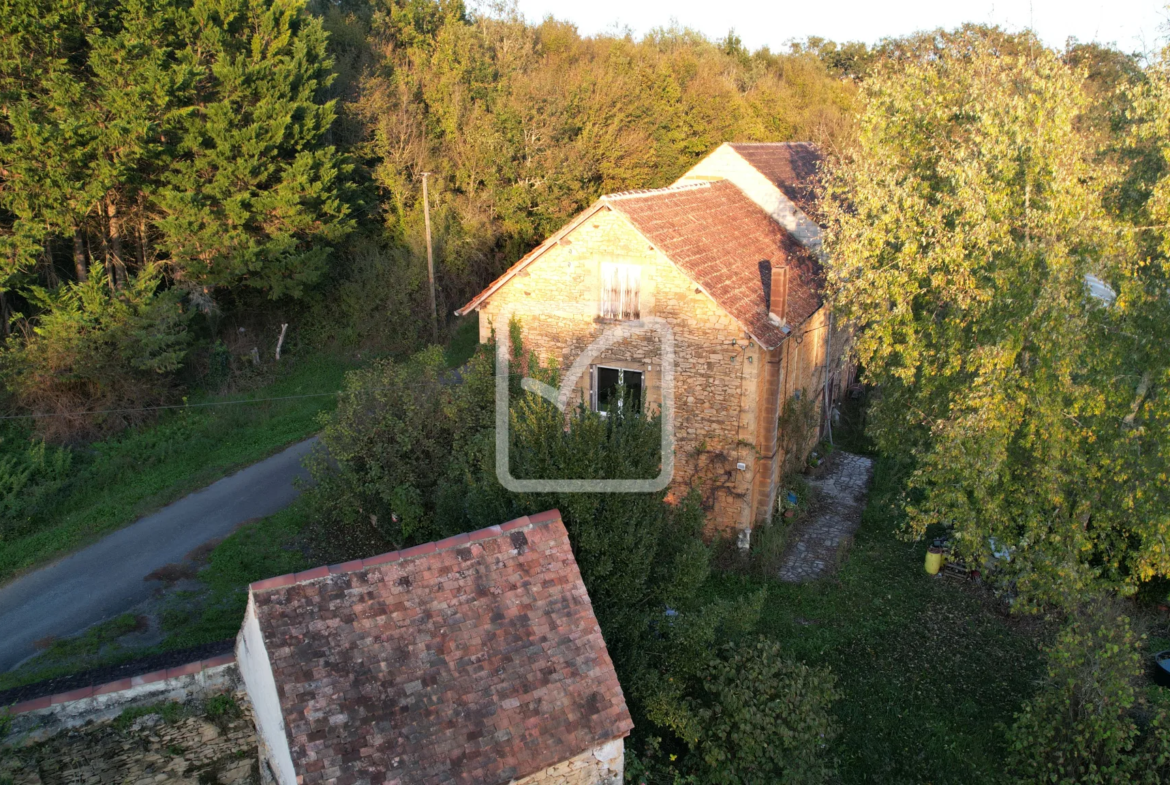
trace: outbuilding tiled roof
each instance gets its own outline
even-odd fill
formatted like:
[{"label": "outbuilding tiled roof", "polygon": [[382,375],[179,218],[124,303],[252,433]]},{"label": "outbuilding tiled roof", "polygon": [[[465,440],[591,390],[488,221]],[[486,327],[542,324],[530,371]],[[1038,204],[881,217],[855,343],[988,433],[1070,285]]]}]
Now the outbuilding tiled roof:
[{"label": "outbuilding tiled roof", "polygon": [[734,143],[730,145],[733,150],[780,189],[788,199],[810,218],[816,218],[816,195],[818,168],[823,158],[816,145],[808,142],[792,142],[788,143]]},{"label": "outbuilding tiled roof", "polygon": [[815,257],[728,180],[698,183],[651,191],[637,191],[603,197],[604,202],[627,217],[635,228],[702,288],[768,350],[777,347],[789,334],[768,319],[771,266],[789,265],[787,323],[798,326],[820,308],[820,266]]},{"label": "outbuilding tiled roof", "polygon": [[356,562],[252,584],[255,607],[274,677],[295,768],[302,784],[375,782],[416,783],[508,783],[628,734],[633,725],[558,512],[554,511],[439,542]]}]

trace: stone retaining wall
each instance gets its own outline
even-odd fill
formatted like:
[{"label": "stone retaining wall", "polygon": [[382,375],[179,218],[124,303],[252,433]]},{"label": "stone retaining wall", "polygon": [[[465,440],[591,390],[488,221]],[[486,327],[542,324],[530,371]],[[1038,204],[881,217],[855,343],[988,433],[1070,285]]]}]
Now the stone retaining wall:
[{"label": "stone retaining wall", "polygon": [[244,692],[233,693],[241,714],[229,720],[214,721],[207,717],[202,703],[193,701],[184,705],[189,715],[168,723],[160,713],[143,714],[127,727],[108,719],[62,730],[45,739],[0,748],[0,782],[9,781],[14,785],[189,785],[246,785],[260,782],[254,725]]},{"label": "stone retaining wall", "polygon": [[[167,785],[174,783],[237,785],[260,782],[256,737],[251,708],[232,654],[222,657],[22,703],[12,708],[8,731],[0,743],[0,782],[21,785]],[[208,703],[222,695],[231,695],[238,710],[213,716]],[[129,710],[133,719],[119,720]]]}]

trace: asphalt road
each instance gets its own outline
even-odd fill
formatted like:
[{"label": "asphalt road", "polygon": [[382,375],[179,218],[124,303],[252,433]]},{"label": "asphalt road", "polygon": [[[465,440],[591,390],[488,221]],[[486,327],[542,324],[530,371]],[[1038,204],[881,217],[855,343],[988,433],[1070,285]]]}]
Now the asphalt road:
[{"label": "asphalt road", "polygon": [[295,478],[309,476],[300,463],[316,441],[316,436],[212,484],[56,562],[25,575],[0,588],[0,671],[10,670],[35,653],[34,642],[50,636],[61,637],[75,634],[94,624],[115,617],[148,598],[158,584],[143,578],[164,565],[180,562],[198,546],[231,533],[241,522],[275,513],[289,505],[300,492],[292,485]]}]

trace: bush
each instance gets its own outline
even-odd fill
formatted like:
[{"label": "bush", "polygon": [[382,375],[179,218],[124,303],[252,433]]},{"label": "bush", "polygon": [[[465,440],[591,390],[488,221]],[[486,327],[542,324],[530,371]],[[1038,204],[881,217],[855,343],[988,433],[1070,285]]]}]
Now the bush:
[{"label": "bush", "polygon": [[[462,531],[462,463],[477,451],[472,443],[491,422],[494,387],[491,358],[481,353],[461,376],[449,370],[439,347],[430,347],[403,363],[384,360],[348,375],[336,412],[323,420],[322,447],[308,463],[318,487],[312,494],[317,522],[313,538],[318,557],[329,562],[357,558]],[[438,510],[452,508],[453,523],[440,522]]]},{"label": "bush", "polygon": [[1099,598],[1076,611],[1047,652],[1047,674],[1036,695],[1026,703],[1009,732],[1009,769],[1018,783],[1044,782],[1073,785],[1108,785],[1138,782],[1163,782],[1157,770],[1167,773],[1170,748],[1166,710],[1158,709],[1142,733],[1137,720],[1142,701],[1136,685],[1143,674],[1138,636],[1115,602]]},{"label": "bush", "polygon": [[174,374],[183,362],[188,344],[187,317],[180,304],[181,292],[160,289],[160,275],[150,268],[131,281],[125,289],[111,292],[103,272],[96,268],[87,282],[61,284],[56,290],[34,290],[34,301],[44,310],[35,328],[25,323],[23,334],[10,339],[2,356],[5,383],[20,409],[51,416],[36,419],[37,430],[48,440],[62,441],[106,435],[147,418],[151,413],[138,411],[80,415],[76,412],[139,409],[164,402],[174,390]]},{"label": "bush", "polygon": [[431,340],[431,317],[425,261],[417,258],[406,248],[361,237],[340,254],[336,268],[336,279],[311,309],[308,330],[314,342],[367,351],[386,352],[401,356],[416,351]]},{"label": "bush", "polygon": [[839,696],[832,673],[787,660],[776,642],[762,638],[727,645],[703,667],[695,694],[689,698],[686,722],[677,729],[690,746],[703,782],[730,785],[754,783],[820,783],[828,781],[834,770],[825,752],[838,731],[829,708]]}]

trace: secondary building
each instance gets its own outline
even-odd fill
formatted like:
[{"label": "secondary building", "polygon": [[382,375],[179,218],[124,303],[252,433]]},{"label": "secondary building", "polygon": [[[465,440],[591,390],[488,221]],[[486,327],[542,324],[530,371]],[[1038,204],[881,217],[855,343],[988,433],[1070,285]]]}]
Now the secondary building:
[{"label": "secondary building", "polygon": [[624,765],[624,740],[633,725],[558,511],[551,511],[434,543],[358,561],[262,581],[251,586],[245,620],[237,641],[237,660],[256,718],[263,778],[283,785],[429,784],[621,785]]}]

